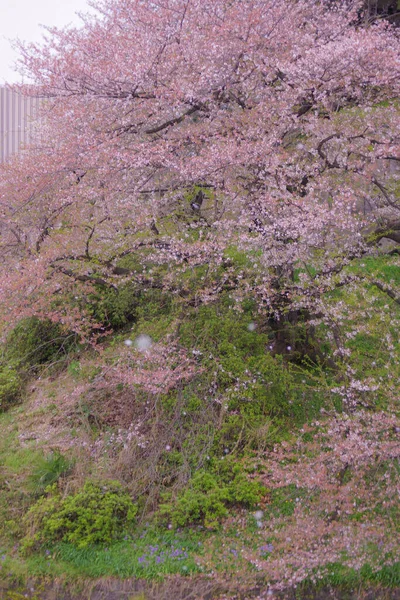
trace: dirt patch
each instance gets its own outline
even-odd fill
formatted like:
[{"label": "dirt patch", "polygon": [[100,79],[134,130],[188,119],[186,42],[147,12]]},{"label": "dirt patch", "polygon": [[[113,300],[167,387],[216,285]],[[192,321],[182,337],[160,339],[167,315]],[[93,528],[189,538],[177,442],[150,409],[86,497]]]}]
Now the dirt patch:
[{"label": "dirt patch", "polygon": [[9,588],[0,586],[0,592],[2,600],[21,600],[25,598],[33,600],[400,600],[400,589],[375,588],[367,589],[343,589],[323,587],[319,588],[306,587],[298,588],[290,588],[275,593],[265,584],[249,586],[244,583],[224,582],[203,577],[193,578],[171,577],[162,582],[152,582],[141,580],[114,580],[110,579],[91,582],[83,582],[79,588],[69,589],[63,584],[56,583],[46,584],[36,581],[29,582],[25,588]]}]

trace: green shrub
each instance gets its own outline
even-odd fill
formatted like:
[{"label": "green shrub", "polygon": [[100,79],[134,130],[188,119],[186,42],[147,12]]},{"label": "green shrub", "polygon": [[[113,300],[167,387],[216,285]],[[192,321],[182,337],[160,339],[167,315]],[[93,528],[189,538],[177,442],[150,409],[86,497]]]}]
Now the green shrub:
[{"label": "green shrub", "polygon": [[23,548],[27,550],[35,546],[60,541],[68,542],[80,549],[93,544],[108,544],[118,539],[125,530],[133,525],[137,511],[137,507],[118,482],[112,481],[103,484],[87,482],[82,489],[75,494],[62,498],[54,485],[48,489],[48,495],[38,500],[36,504],[31,507],[24,519],[24,523],[28,531],[23,541]]},{"label": "green shrub", "polygon": [[[142,320],[150,321],[161,316],[169,315],[171,308],[171,296],[165,294],[160,290],[151,288],[146,290],[140,289],[135,283],[129,282],[120,286],[117,290],[113,288],[99,288],[88,296],[85,297],[85,301],[84,308],[98,324],[100,323],[107,328],[111,328],[116,331],[122,329],[131,323],[136,323]],[[153,267],[152,272],[152,276],[157,279]]]},{"label": "green shrub", "polygon": [[107,327],[117,330],[136,320],[136,312],[138,301],[138,297],[135,288],[132,284],[128,284],[120,286],[118,290],[111,288],[98,289],[95,293],[90,294],[85,300],[85,309],[89,312],[96,322],[100,323]]},{"label": "green shrub", "polygon": [[229,513],[229,507],[242,505],[251,507],[259,502],[265,490],[259,482],[247,478],[240,464],[235,464],[228,459],[224,461],[218,461],[210,471],[200,470],[194,475],[187,488],[179,493],[175,499],[171,493],[163,495],[166,502],[160,505],[160,513],[169,520],[174,527],[184,526],[200,522],[209,528],[217,528],[220,523]]},{"label": "green shrub", "polygon": [[10,366],[0,366],[0,412],[7,410],[11,405],[17,402],[20,398],[22,390],[22,384],[21,379],[16,369],[15,369]]},{"label": "green shrub", "polygon": [[74,334],[67,335],[62,329],[60,325],[52,322],[48,319],[41,320],[36,317],[30,317],[20,321],[7,337],[4,350],[4,357],[7,362],[14,364],[20,369],[28,367],[33,367],[55,361],[66,355],[71,349],[76,342],[76,338]]}]

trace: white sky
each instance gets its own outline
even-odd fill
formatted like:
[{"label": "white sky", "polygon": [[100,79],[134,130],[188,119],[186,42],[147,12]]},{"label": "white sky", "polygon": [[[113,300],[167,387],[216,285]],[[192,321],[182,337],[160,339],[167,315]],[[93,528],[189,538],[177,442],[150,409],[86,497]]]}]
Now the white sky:
[{"label": "white sky", "polygon": [[93,12],[88,6],[86,0],[0,0],[0,84],[17,82],[21,80],[20,75],[12,68],[17,56],[12,48],[9,39],[13,40],[17,38],[26,41],[36,42],[41,40],[44,32],[40,25],[63,27],[69,24],[79,25],[80,21],[75,12]]}]

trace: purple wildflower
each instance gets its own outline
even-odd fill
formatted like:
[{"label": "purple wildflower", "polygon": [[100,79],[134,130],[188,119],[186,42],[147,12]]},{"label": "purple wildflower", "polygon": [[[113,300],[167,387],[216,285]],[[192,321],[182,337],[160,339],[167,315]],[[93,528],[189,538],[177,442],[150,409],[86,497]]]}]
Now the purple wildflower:
[{"label": "purple wildflower", "polygon": [[263,554],[270,553],[272,552],[274,548],[272,544],[267,544],[265,545],[260,547],[260,552]]}]

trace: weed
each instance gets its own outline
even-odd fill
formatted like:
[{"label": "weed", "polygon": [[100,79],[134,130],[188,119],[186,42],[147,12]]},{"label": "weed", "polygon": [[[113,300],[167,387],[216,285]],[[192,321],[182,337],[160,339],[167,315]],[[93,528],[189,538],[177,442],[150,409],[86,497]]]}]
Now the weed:
[{"label": "weed", "polygon": [[43,457],[39,460],[30,477],[30,483],[35,494],[39,495],[43,494],[48,486],[51,486],[59,480],[63,476],[65,477],[71,470],[73,466],[73,462],[69,460],[58,451],[55,451]]}]

